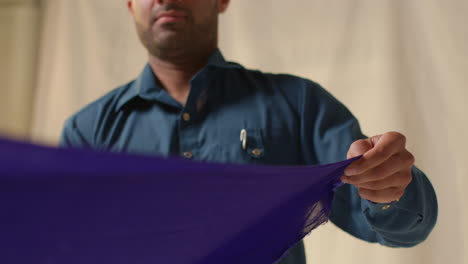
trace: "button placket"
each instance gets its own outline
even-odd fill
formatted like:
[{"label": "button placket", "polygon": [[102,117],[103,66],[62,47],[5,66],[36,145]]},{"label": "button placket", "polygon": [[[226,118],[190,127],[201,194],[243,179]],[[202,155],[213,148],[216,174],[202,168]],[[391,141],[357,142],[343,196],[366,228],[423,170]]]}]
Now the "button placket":
[{"label": "button placket", "polygon": [[179,125],[179,152],[181,156],[188,159],[192,159],[197,158],[199,151],[198,133],[198,129],[195,123],[198,118],[197,113],[198,115],[196,104],[200,94],[201,88],[205,85],[206,81],[206,74],[202,73],[197,75],[190,83],[191,89],[185,106],[181,113]]},{"label": "button placket", "polygon": [[196,154],[197,150],[197,134],[195,130],[196,128],[192,125],[193,117],[190,112],[188,104],[183,111],[180,117],[179,128],[179,145],[180,155],[184,158],[189,159],[193,159]]}]

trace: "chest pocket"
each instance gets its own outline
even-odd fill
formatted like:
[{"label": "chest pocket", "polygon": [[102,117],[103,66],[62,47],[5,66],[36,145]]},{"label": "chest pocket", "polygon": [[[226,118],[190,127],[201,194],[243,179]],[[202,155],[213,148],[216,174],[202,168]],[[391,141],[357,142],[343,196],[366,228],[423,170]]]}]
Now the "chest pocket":
[{"label": "chest pocket", "polygon": [[263,138],[263,134],[261,129],[242,129],[240,133],[239,139],[241,148],[241,152],[244,152],[254,161],[262,159],[265,157],[265,146]]},{"label": "chest pocket", "polygon": [[268,148],[266,148],[267,141],[265,143],[264,133],[262,129],[254,129],[250,128],[240,129],[234,129],[224,128],[219,130],[219,140],[217,140],[218,144],[215,151],[208,154],[212,157],[208,159],[226,163],[231,163],[250,164],[248,163],[259,164],[266,163],[269,157]]},{"label": "chest pocket", "polygon": [[209,148],[203,148],[200,154],[202,159],[212,161],[224,163],[252,164],[271,165],[294,164],[296,159],[293,149],[294,144],[285,140],[280,140],[284,137],[280,130],[274,131],[266,131],[260,128],[256,128],[234,129],[225,127],[218,129],[218,133],[207,139],[207,142],[215,142],[216,146]]},{"label": "chest pocket", "polygon": [[[251,164],[266,165],[294,165],[300,163],[299,137],[294,134],[295,128],[279,122],[274,126],[267,124],[257,124],[243,120],[232,120],[232,122],[224,122],[214,128],[211,126],[203,127],[197,130],[199,146],[198,152],[194,156],[205,161],[224,163]],[[244,138],[242,138],[242,131],[245,130]]]}]

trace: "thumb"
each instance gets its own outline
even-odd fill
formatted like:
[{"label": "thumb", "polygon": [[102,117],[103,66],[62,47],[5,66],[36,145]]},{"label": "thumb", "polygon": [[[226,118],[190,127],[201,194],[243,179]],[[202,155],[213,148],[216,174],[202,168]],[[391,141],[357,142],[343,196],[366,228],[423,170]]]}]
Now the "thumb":
[{"label": "thumb", "polygon": [[374,143],[371,137],[367,139],[361,139],[356,141],[352,143],[348,151],[347,155],[347,159],[353,158],[358,156],[362,155],[373,148],[374,144]]}]

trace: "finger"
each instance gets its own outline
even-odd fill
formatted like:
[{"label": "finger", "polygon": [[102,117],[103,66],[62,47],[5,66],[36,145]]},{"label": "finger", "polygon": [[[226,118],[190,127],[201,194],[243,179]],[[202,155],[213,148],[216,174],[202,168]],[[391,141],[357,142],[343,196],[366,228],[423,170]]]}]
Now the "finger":
[{"label": "finger", "polygon": [[381,190],[394,187],[400,187],[405,188],[409,185],[412,180],[412,176],[410,171],[403,171],[394,174],[388,177],[381,180],[373,181],[355,185],[357,188],[361,188],[371,190]]},{"label": "finger", "polygon": [[362,155],[366,152],[372,149],[373,145],[370,139],[361,139],[352,143],[347,154],[347,159],[349,159]]},{"label": "finger", "polygon": [[403,196],[404,192],[404,188],[396,187],[390,187],[392,188],[388,188],[381,190],[370,190],[363,188],[358,189],[359,195],[363,198],[373,202],[380,203],[389,203],[398,200]]},{"label": "finger", "polygon": [[346,168],[345,173],[348,176],[354,175],[361,174],[381,164],[393,155],[404,149],[406,138],[402,134],[395,132],[390,132],[383,135],[375,136],[370,138],[375,147],[365,153],[364,153],[363,157],[356,161]]},{"label": "finger", "polygon": [[409,151],[403,151],[405,152],[389,157],[386,161],[379,165],[361,174],[349,176],[344,176],[342,180],[346,183],[353,184],[355,185],[384,179],[398,172],[403,171],[408,171],[414,163],[414,157]]}]

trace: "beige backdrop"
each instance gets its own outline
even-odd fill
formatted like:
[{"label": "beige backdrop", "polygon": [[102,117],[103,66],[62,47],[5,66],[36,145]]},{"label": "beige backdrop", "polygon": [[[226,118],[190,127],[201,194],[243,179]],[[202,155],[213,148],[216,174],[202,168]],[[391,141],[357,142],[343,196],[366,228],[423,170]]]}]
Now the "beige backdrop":
[{"label": "beige backdrop", "polygon": [[0,135],[5,134],[20,138],[27,138],[30,133],[32,117],[31,115],[34,93],[37,69],[37,63],[39,32],[40,28],[39,23],[40,12],[38,2],[34,0],[0,0],[0,112]]},{"label": "beige backdrop", "polygon": [[[383,263],[432,264],[468,264],[468,212],[466,208],[468,180],[467,150],[468,122],[467,114],[468,84],[468,1],[464,0],[274,0],[233,0],[230,10],[222,17],[220,46],[227,58],[241,63],[250,68],[259,68],[265,71],[292,73],[318,81],[349,107],[359,119],[366,134],[371,135],[390,130],[401,131],[408,136],[409,146],[416,156],[417,164],[428,174],[438,193],[440,211],[438,224],[429,239],[421,245],[411,249],[391,249],[360,241],[344,233],[331,224],[320,227],[306,239],[309,263],[351,263],[368,264]],[[63,121],[72,113],[111,89],[135,77],[141,70],[147,57],[139,43],[123,0],[42,0],[42,29],[39,54],[38,80],[35,92],[32,136],[35,140],[53,144],[57,141]],[[8,116],[1,112],[1,120],[13,120],[16,116]],[[17,118],[28,116],[24,113]]]}]

